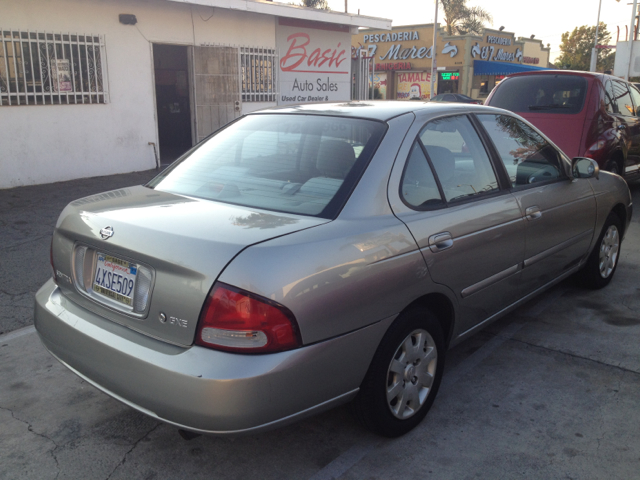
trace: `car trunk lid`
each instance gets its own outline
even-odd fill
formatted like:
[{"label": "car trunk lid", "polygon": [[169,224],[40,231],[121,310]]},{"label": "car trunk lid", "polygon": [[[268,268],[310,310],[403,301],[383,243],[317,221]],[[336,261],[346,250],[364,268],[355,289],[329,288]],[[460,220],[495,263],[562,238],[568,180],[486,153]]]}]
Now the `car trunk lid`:
[{"label": "car trunk lid", "polygon": [[[71,202],[60,215],[54,236],[53,258],[59,285],[67,297],[88,309],[118,323],[150,336],[179,345],[192,344],[201,308],[213,283],[229,262],[246,247],[303,229],[313,227],[329,221],[321,218],[262,211],[257,209],[186,197],[138,186],[105,193]],[[110,293],[103,288],[112,286],[110,280],[105,280],[105,268],[122,283],[114,290],[125,294]],[[133,310],[136,298],[141,299],[146,287],[138,282],[149,282],[148,299],[141,309]],[[121,286],[132,281],[131,288]],[[133,305],[125,305],[126,297]]]}]

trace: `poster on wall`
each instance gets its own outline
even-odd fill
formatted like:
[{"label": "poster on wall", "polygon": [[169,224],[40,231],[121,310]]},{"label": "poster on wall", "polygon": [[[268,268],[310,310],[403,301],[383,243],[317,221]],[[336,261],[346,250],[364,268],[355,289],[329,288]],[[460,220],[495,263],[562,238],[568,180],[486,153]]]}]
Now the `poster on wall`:
[{"label": "poster on wall", "polygon": [[[426,72],[402,72],[397,74],[397,100],[406,100],[417,99],[428,100],[430,97],[430,88],[431,74]],[[437,89],[434,84],[435,92]]]},{"label": "poster on wall", "polygon": [[374,93],[376,99],[386,99],[387,77],[387,73],[383,73],[375,72],[370,77],[370,87],[372,84],[374,88],[374,92],[376,91],[379,93],[377,94]]},{"label": "poster on wall", "polygon": [[52,64],[52,74],[53,92],[73,92],[71,76],[70,64],[68,59],[56,59]]},{"label": "poster on wall", "polygon": [[279,83],[280,93],[277,104],[283,105],[304,103],[349,101],[351,96],[351,61],[350,57],[351,37],[348,27],[299,20],[280,18],[276,34],[276,44],[280,53],[279,70]]}]

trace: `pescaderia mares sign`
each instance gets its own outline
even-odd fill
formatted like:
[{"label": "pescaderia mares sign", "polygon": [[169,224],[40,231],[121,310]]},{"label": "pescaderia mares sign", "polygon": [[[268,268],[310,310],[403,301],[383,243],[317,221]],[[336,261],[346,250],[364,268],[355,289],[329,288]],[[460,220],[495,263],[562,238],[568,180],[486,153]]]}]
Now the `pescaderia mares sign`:
[{"label": "pescaderia mares sign", "polygon": [[276,46],[280,53],[279,67],[279,80],[280,92],[277,104],[282,105],[303,103],[348,101],[350,97],[351,62],[350,58],[351,44],[351,35],[347,27],[300,20],[280,18],[276,33]]}]

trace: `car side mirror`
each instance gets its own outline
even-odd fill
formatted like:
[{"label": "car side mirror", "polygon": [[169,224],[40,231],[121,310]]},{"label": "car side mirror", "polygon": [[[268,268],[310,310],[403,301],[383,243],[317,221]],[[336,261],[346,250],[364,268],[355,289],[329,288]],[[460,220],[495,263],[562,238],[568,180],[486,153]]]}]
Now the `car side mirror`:
[{"label": "car side mirror", "polygon": [[595,177],[597,180],[599,177],[599,167],[598,163],[594,160],[589,158],[581,157],[577,157],[572,160],[572,173],[574,178],[590,178]]}]

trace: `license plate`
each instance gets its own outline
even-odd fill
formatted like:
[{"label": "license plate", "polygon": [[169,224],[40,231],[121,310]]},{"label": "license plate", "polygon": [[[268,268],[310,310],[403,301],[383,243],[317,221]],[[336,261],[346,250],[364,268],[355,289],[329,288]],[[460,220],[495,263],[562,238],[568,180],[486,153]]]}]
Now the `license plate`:
[{"label": "license plate", "polygon": [[97,293],[124,305],[132,306],[132,302],[137,272],[137,265],[119,258],[101,253],[97,253],[97,258],[95,274],[93,284],[93,290]]}]

